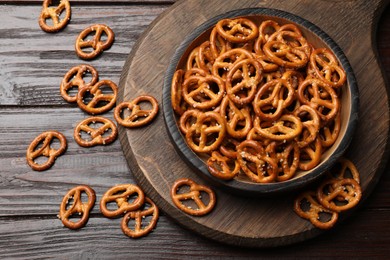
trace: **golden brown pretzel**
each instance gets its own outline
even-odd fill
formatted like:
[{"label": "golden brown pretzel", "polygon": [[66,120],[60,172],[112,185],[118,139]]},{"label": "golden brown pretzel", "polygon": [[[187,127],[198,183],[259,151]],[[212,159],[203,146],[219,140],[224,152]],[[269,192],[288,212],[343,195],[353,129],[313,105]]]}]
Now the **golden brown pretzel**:
[{"label": "golden brown pretzel", "polygon": [[286,80],[281,78],[272,80],[263,85],[259,90],[256,95],[253,102],[253,107],[256,114],[258,116],[263,120],[270,121],[274,121],[281,117],[281,116],[284,111],[284,109],[291,105],[295,98],[295,91],[290,83]]},{"label": "golden brown pretzel", "polygon": [[305,67],[309,61],[310,52],[310,48],[305,38],[300,34],[291,31],[281,30],[281,27],[278,32],[274,33],[270,38],[264,45],[263,50],[266,55],[275,63],[281,66],[293,69],[297,69]]},{"label": "golden brown pretzel", "polygon": [[[244,59],[248,59],[253,58],[253,56],[251,52],[245,49],[241,48],[235,48],[226,51],[222,53],[216,58],[213,64],[212,70],[212,74],[225,80],[226,80],[227,75],[236,62],[238,62]],[[233,75],[233,78],[235,78],[242,75],[240,75],[237,71],[237,75]]]},{"label": "golden brown pretzel", "polygon": [[240,170],[240,166],[237,160],[228,157],[220,154],[218,151],[213,151],[210,158],[207,161],[207,166],[210,173],[214,176],[220,179],[227,180],[233,179],[239,172]]},{"label": "golden brown pretzel", "polygon": [[[64,153],[67,147],[67,142],[65,136],[61,133],[57,131],[45,131],[36,137],[29,146],[27,150],[26,157],[28,165],[34,170],[39,171],[43,171],[49,169],[54,163],[57,157]],[[60,147],[57,149],[52,148],[51,145],[55,139],[58,139],[60,143]],[[41,164],[34,161],[39,157],[43,157],[48,157],[47,161]]]},{"label": "golden brown pretzel", "polygon": [[[117,217],[127,212],[137,210],[143,205],[145,200],[145,196],[143,192],[137,185],[131,184],[123,184],[117,185],[112,187],[105,192],[102,197],[100,201],[100,209],[102,213],[105,217],[112,218]],[[113,210],[108,204],[116,204]],[[136,197],[134,200],[130,201],[130,199],[135,195]]]},{"label": "golden brown pretzel", "polygon": [[[54,7],[50,7],[51,3],[52,5],[52,0],[44,0],[43,2],[43,6],[39,19],[39,25],[43,31],[51,33],[57,32],[64,28],[69,22],[71,17],[71,8],[70,4],[68,0],[61,0],[58,6]],[[53,25],[46,24],[46,20],[52,20]],[[64,12],[65,12],[65,14],[62,20],[60,20],[60,15]]]},{"label": "golden brown pretzel", "polygon": [[197,116],[201,113],[203,113],[199,110],[193,109],[188,109],[190,110],[186,110],[181,116],[179,122],[179,127],[183,134],[185,135],[190,126],[191,126],[196,123],[197,119]]},{"label": "golden brown pretzel", "polygon": [[[144,208],[133,211],[127,212],[122,219],[121,224],[121,228],[124,234],[130,237],[134,238],[138,238],[146,235],[152,231],[155,227],[159,216],[159,212],[158,208],[153,201],[149,198],[145,196]],[[135,221],[134,229],[129,228],[128,224],[131,219]],[[142,223],[145,222],[145,218],[150,217],[148,216],[152,216],[151,219],[145,227]]]},{"label": "golden brown pretzel", "polygon": [[[106,49],[110,48],[113,43],[115,38],[114,33],[111,28],[106,25],[102,24],[95,24],[88,27],[81,32],[78,36],[75,43],[75,47],[76,53],[81,59],[88,60],[92,59],[96,57],[102,53]],[[107,36],[105,41],[102,41],[103,33]],[[93,33],[94,34],[93,38],[89,40],[88,36]],[[87,52],[91,47],[93,51]]]},{"label": "golden brown pretzel", "polygon": [[[158,101],[153,97],[149,95],[141,95],[136,98],[130,102],[123,102],[117,105],[114,111],[114,117],[117,122],[121,125],[125,127],[132,128],[140,127],[145,125],[151,122],[156,116],[159,110]],[[149,109],[142,109],[140,105],[143,102],[150,103],[152,107]],[[122,113],[124,109],[130,110],[130,115],[123,118]]]},{"label": "golden brown pretzel", "polygon": [[[61,96],[68,102],[72,103],[77,102],[77,95],[73,96],[69,95],[68,91],[74,87],[78,89],[85,87],[89,87],[95,84],[98,80],[98,73],[96,69],[92,66],[87,64],[81,64],[70,69],[65,75],[61,82],[60,89]],[[91,74],[91,78],[89,82],[85,82],[83,78],[85,77],[87,73]]]},{"label": "golden brown pretzel", "polygon": [[[183,83],[183,90],[182,94],[185,101],[192,107],[196,109],[209,109],[218,105],[222,99],[225,91],[225,85],[221,79],[212,75],[208,75],[204,77],[200,76],[192,76],[186,79]],[[209,87],[212,85],[216,86],[216,88]]]},{"label": "golden brown pretzel", "polygon": [[229,49],[229,47],[226,40],[220,35],[215,27],[214,27],[210,34],[210,40],[209,38],[211,51],[214,58],[215,59],[216,58],[225,52]]},{"label": "golden brown pretzel", "polygon": [[198,52],[198,56],[199,68],[209,73],[210,75],[212,68],[215,58],[214,59],[214,54],[211,49],[210,41],[204,41],[199,47]]},{"label": "golden brown pretzel", "polygon": [[340,112],[336,114],[336,116],[331,121],[327,122],[327,124],[320,128],[318,135],[321,141],[322,146],[325,147],[330,147],[334,144],[338,137],[341,129],[341,117]]},{"label": "golden brown pretzel", "polygon": [[280,26],[276,21],[270,20],[266,20],[261,23],[259,27],[259,36],[256,40],[254,47],[254,51],[258,54],[260,55],[264,54],[262,49],[264,45],[268,40],[270,36],[279,30]]},{"label": "golden brown pretzel", "polygon": [[[74,139],[80,146],[85,147],[90,147],[98,145],[107,145],[115,141],[118,133],[117,128],[114,122],[107,118],[102,117],[98,116],[93,116],[95,117],[90,117],[83,120],[75,127],[74,132]],[[88,139],[84,137],[85,134],[88,135]],[[108,134],[105,133],[108,132]]]},{"label": "golden brown pretzel", "polygon": [[294,110],[293,114],[301,119],[303,129],[300,135],[296,137],[296,141],[299,147],[299,148],[303,148],[307,146],[314,141],[317,137],[318,133],[320,129],[320,119],[316,111],[311,107],[307,105],[301,105],[295,110]]},{"label": "golden brown pretzel", "polygon": [[278,141],[285,141],[291,140],[298,136],[302,130],[302,123],[299,118],[291,114],[283,114],[280,118],[275,121],[271,122],[262,122],[258,116],[254,121],[254,127],[256,132],[261,136],[268,139]]},{"label": "golden brown pretzel", "polygon": [[226,133],[226,127],[224,121],[222,117],[219,113],[210,111],[204,113],[199,111],[196,113],[197,119],[195,123],[188,128],[185,136],[187,143],[191,149],[197,152],[204,153],[210,152],[217,149],[222,142],[225,137]]},{"label": "golden brown pretzel", "polygon": [[320,117],[325,123],[330,121],[335,118],[339,111],[340,107],[340,100],[337,95],[333,88],[327,83],[321,80],[313,78],[308,78],[299,85],[298,90],[298,96],[300,103],[308,105],[315,109]]},{"label": "golden brown pretzel", "polygon": [[276,161],[265,153],[264,149],[261,145],[261,143],[253,140],[246,140],[240,143],[237,147],[237,160],[245,174],[253,181],[259,183],[268,183],[272,182],[277,178],[278,170],[278,166]]},{"label": "golden brown pretzel", "polygon": [[301,149],[300,152],[300,156],[299,169],[303,170],[305,171],[310,170],[317,166],[320,162],[321,161],[321,157],[323,150],[323,146],[322,148],[321,142],[318,137],[316,139],[307,146]]},{"label": "golden brown pretzel", "polygon": [[[198,216],[202,216],[207,214],[212,211],[212,210],[216,204],[216,196],[213,190],[206,186],[198,184],[194,181],[190,179],[186,178],[182,178],[175,181],[172,187],[170,192],[173,203],[181,210],[186,213],[191,215]],[[186,201],[191,201],[195,202],[195,207],[191,206],[184,203]],[[207,202],[204,201],[205,196],[202,196],[202,193],[206,193],[209,197]],[[181,191],[185,187],[189,187],[189,191]]]},{"label": "golden brown pretzel", "polygon": [[322,205],[328,209],[333,211],[338,212],[344,211],[350,209],[358,204],[360,200],[362,195],[362,191],[360,185],[354,179],[348,178],[343,179],[330,179],[324,182],[318,187],[317,192],[317,198]]},{"label": "golden brown pretzel", "polygon": [[199,46],[195,48],[194,48],[188,56],[186,64],[186,70],[189,70],[195,68],[200,69],[199,60]]},{"label": "golden brown pretzel", "polygon": [[300,151],[297,142],[287,142],[289,143],[276,142],[274,141],[267,145],[265,152],[271,157],[275,159],[279,167],[279,171],[276,180],[280,182],[288,180],[292,178],[295,174],[298,169],[300,156]]},{"label": "golden brown pretzel", "polygon": [[[114,107],[116,102],[118,89],[117,85],[111,80],[101,80],[92,86],[79,89],[76,100],[79,107],[85,112],[93,115],[97,114],[101,114],[108,111],[113,107]],[[92,95],[91,100],[87,99],[88,95]],[[109,88],[109,93],[105,93],[107,88]]]},{"label": "golden brown pretzel", "polygon": [[225,96],[222,101],[220,107],[220,113],[222,117],[225,121],[226,127],[228,133],[231,137],[240,139],[246,137],[248,133],[252,128],[252,119],[249,106],[245,106],[240,108],[227,96]]},{"label": "golden brown pretzel", "polygon": [[[96,198],[95,191],[90,187],[86,185],[81,185],[75,187],[68,191],[66,195],[64,196],[60,206],[59,217],[63,224],[70,229],[77,229],[81,228],[85,226],[88,220],[90,211],[91,211],[95,203]],[[69,218],[74,215],[81,216],[77,221],[73,221]],[[82,201],[82,193],[86,193],[87,197],[87,201],[85,202]]]},{"label": "golden brown pretzel", "polygon": [[[241,105],[250,103],[254,98],[258,89],[258,84],[262,81],[263,75],[263,68],[261,64],[258,60],[253,58],[249,59],[244,59],[239,61],[235,63],[229,71],[227,75],[226,82],[226,92],[230,99],[235,103]],[[237,79],[237,74],[240,76]]]},{"label": "golden brown pretzel", "polygon": [[184,80],[185,72],[184,70],[180,69],[176,70],[173,76],[171,86],[171,104],[173,109],[178,115],[182,115],[184,113],[185,109],[183,105],[182,99],[182,85]]},{"label": "golden brown pretzel", "polygon": [[254,39],[258,36],[258,28],[256,24],[250,20],[245,18],[239,18],[235,19],[224,19],[219,21],[215,26],[219,34],[225,39],[231,42],[236,43],[240,43],[247,42]]},{"label": "golden brown pretzel", "polygon": [[[315,192],[307,191],[300,194],[294,201],[294,211],[301,217],[309,220],[312,224],[318,228],[323,229],[329,229],[335,225],[338,219],[338,213],[327,209],[324,207],[317,201]],[[321,213],[324,213],[331,216],[329,219],[321,219]],[[304,205],[308,205],[308,209],[304,209]]]},{"label": "golden brown pretzel", "polygon": [[314,71],[317,77],[332,85],[335,88],[340,88],[346,81],[346,74],[344,70],[340,66],[338,61],[336,57],[329,49],[325,48],[318,48],[320,49],[315,49],[312,53],[310,57],[310,63],[311,67]]}]

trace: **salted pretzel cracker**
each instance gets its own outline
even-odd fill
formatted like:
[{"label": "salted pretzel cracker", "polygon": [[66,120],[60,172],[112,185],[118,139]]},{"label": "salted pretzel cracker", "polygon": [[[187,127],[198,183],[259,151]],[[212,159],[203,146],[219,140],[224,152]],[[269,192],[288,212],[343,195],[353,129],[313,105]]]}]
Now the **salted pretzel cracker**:
[{"label": "salted pretzel cracker", "polygon": [[[249,59],[253,58],[253,56],[251,52],[243,48],[235,48],[233,49],[229,49],[219,55],[215,60],[212,67],[212,75],[219,77],[224,80],[226,80],[227,76],[227,75],[234,65],[238,62],[245,59]],[[232,75],[232,78],[238,77],[240,72],[237,73],[239,74],[236,74]]]},{"label": "salted pretzel cracker", "polygon": [[[258,83],[260,83],[262,79],[262,73],[263,69],[261,63],[254,58],[241,60],[235,63],[230,70],[227,75],[226,82],[226,92],[230,99],[234,102],[240,105],[251,103],[254,98],[256,94],[257,88]],[[236,78],[237,73],[239,73],[239,79]]]},{"label": "salted pretzel cracker", "polygon": [[302,130],[302,123],[299,118],[291,114],[284,114],[277,120],[271,123],[267,121],[261,121],[259,117],[254,120],[254,128],[257,133],[264,138],[277,141],[292,140],[300,134]]},{"label": "salted pretzel cracker", "polygon": [[234,43],[240,43],[249,41],[255,39],[258,35],[258,28],[256,24],[250,20],[245,18],[239,18],[235,19],[225,19],[221,20],[216,24],[216,28],[219,34],[224,38]]},{"label": "salted pretzel cracker", "polygon": [[327,208],[336,212],[339,212],[351,209],[357,205],[361,199],[362,193],[360,185],[355,180],[350,178],[344,179],[332,179],[325,181],[318,187],[317,192],[317,198],[323,206]]},{"label": "salted pretzel cracker", "polygon": [[[336,223],[338,219],[338,213],[330,210],[322,206],[317,200],[315,192],[307,191],[300,194],[294,201],[294,211],[301,217],[307,219],[316,227],[322,229],[329,229],[333,227]],[[323,220],[320,216],[321,212],[331,216],[327,219]],[[304,202],[306,202],[308,209],[305,210],[303,207]]]},{"label": "salted pretzel cracker", "polygon": [[[113,30],[108,26],[104,24],[94,24],[84,29],[78,36],[75,43],[75,50],[78,57],[85,60],[89,60],[93,59],[99,55],[105,50],[111,47],[114,41],[115,37]],[[105,41],[102,41],[103,34],[107,35]],[[89,40],[88,37],[89,35],[93,35],[93,38]]]},{"label": "salted pretzel cracker", "polygon": [[[117,137],[118,132],[115,123],[111,120],[107,118],[99,116],[92,116],[94,117],[89,117],[85,119],[78,123],[74,130],[74,139],[80,146],[85,147],[90,147],[98,145],[107,145],[115,141]],[[88,138],[84,137],[84,135],[88,135]],[[111,131],[107,134],[105,133]]]},{"label": "salted pretzel cracker", "polygon": [[238,106],[227,96],[225,96],[222,101],[220,107],[220,113],[225,122],[227,131],[230,136],[234,138],[238,138],[238,139],[246,137],[248,133],[253,126],[251,111],[249,106],[243,106],[242,108]]},{"label": "salted pretzel cracker", "polygon": [[[105,192],[102,197],[100,201],[100,210],[104,216],[110,218],[114,218],[126,213],[127,212],[137,210],[142,206],[145,201],[145,197],[144,193],[137,185],[131,184],[121,184],[112,187]],[[135,194],[135,199],[130,201],[130,200]],[[115,204],[116,205],[111,207],[111,204]]]},{"label": "salted pretzel cracker", "polygon": [[314,71],[317,77],[332,85],[334,88],[338,88],[342,86],[346,81],[346,73],[341,67],[336,57],[329,49],[325,48],[319,48],[315,49],[310,57],[310,63],[311,67]]},{"label": "salted pretzel cracker", "polygon": [[[317,186],[315,191],[306,191],[301,193],[295,200],[294,205],[294,209],[297,214],[302,217],[310,220],[316,227],[328,229],[333,226],[337,220],[338,214],[351,209],[359,203],[362,195],[362,190],[360,184],[360,175],[355,165],[349,160],[347,158],[341,157],[337,163]],[[321,221],[320,214],[322,212],[327,212],[327,214],[332,216],[327,222]],[[303,201],[306,201],[306,210],[303,209]],[[307,204],[309,204],[309,209],[307,209]]]},{"label": "salted pretzel cracker", "polygon": [[[213,190],[206,186],[201,185],[190,179],[186,178],[182,178],[175,181],[171,189],[170,194],[173,202],[179,209],[188,214],[195,216],[202,216],[207,214],[212,211],[216,204],[216,196]],[[186,201],[191,201],[195,202],[196,207],[189,206],[184,203]],[[200,195],[205,192],[208,196],[208,202],[204,202],[204,196]],[[189,187],[189,191],[182,191],[185,187]]]},{"label": "salted pretzel cracker", "polygon": [[[121,125],[125,127],[132,128],[140,127],[148,124],[156,117],[159,110],[158,102],[153,96],[147,95],[142,95],[129,102],[123,102],[117,105],[114,111],[114,117],[117,122]],[[144,102],[149,103],[152,107],[149,109],[142,109],[140,104]],[[130,115],[124,117],[122,113],[124,109],[128,109],[130,111]]]},{"label": "salted pretzel cracker", "polygon": [[214,27],[211,33],[210,34],[210,46],[211,52],[213,55],[214,59],[218,57],[223,53],[227,51],[228,51],[229,47],[226,40],[219,34],[218,33],[216,28]]},{"label": "salted pretzel cracker", "polygon": [[322,146],[328,148],[326,147],[331,147],[336,141],[341,129],[341,117],[340,112],[336,114],[336,116],[330,121],[327,122],[329,123],[325,126],[320,128],[319,131],[318,135],[321,141]]},{"label": "salted pretzel cracker", "polygon": [[274,141],[267,145],[265,151],[269,156],[275,160],[278,165],[279,170],[277,175],[276,180],[280,182],[282,181],[286,181],[292,178],[295,174],[299,167],[300,157],[299,159],[300,153],[299,148],[297,142],[289,142],[283,143]]},{"label": "salted pretzel cracker", "polygon": [[[109,80],[100,80],[95,84],[91,86],[82,88],[78,90],[76,101],[80,109],[89,114],[95,115],[104,113],[108,111],[114,107],[116,102],[118,89],[117,85],[113,81]],[[109,93],[105,93],[107,88],[109,89]],[[91,94],[93,98],[89,99],[89,97]]]},{"label": "salted pretzel cracker", "polygon": [[240,144],[240,140],[233,138],[225,138],[219,148],[219,152],[223,155],[227,157],[232,159],[236,159],[237,157],[237,153],[236,146]]},{"label": "salted pretzel cracker", "polygon": [[321,142],[318,137],[314,140],[314,141],[307,146],[301,149],[300,154],[299,169],[306,171],[310,170],[314,168],[319,164],[321,160],[321,156],[324,148],[322,147]]},{"label": "salted pretzel cracker", "polygon": [[[302,130],[300,135],[296,137],[296,141],[300,149],[306,147],[316,139],[318,135],[319,129],[320,131],[320,119],[318,115],[315,110],[311,107],[307,105],[302,105],[293,111],[293,114],[301,119],[302,125]],[[321,139],[321,143],[322,145],[322,141]]]},{"label": "salted pretzel cracker", "polygon": [[[224,83],[220,78],[210,75],[205,77],[199,76],[192,76],[186,79],[183,83],[182,94],[185,101],[192,107],[196,109],[209,109],[217,105],[222,100],[225,87]],[[216,90],[215,90],[209,86],[212,85],[218,86]]]},{"label": "salted pretzel cracker", "polygon": [[[77,229],[81,228],[85,226],[89,218],[89,214],[93,207],[95,203],[96,198],[95,191],[90,187],[86,185],[81,185],[73,188],[66,193],[62,200],[58,217],[67,228],[72,229]],[[82,201],[82,195],[84,192],[87,196],[87,201],[85,202]],[[72,221],[71,217],[75,215],[80,218],[76,221]]]},{"label": "salted pretzel cracker", "polygon": [[[70,20],[71,16],[71,8],[70,4],[68,0],[60,0],[59,5],[55,7],[51,6],[53,1],[51,0],[44,0],[42,6],[42,10],[39,17],[39,25],[43,31],[50,33],[54,33],[59,31],[66,27]],[[61,14],[65,13],[63,18],[61,20]],[[52,24],[48,23],[50,19]]]},{"label": "salted pretzel cracker", "polygon": [[264,45],[263,50],[267,57],[271,59],[275,63],[281,66],[293,69],[298,69],[306,66],[309,60],[310,52],[310,48],[305,38],[299,33],[291,31],[283,30],[281,27],[277,32],[270,36],[270,38]]},{"label": "salted pretzel cracker", "polygon": [[[27,150],[26,157],[28,165],[34,170],[39,171],[43,171],[49,169],[54,164],[57,157],[61,155],[66,151],[67,145],[67,141],[64,135],[57,131],[45,131],[37,136],[30,144]],[[61,143],[59,148],[53,148],[52,145],[55,140],[57,140]],[[47,160],[43,163],[39,163],[35,161],[40,157],[47,157]]]},{"label": "salted pretzel cracker", "polygon": [[[149,198],[145,196],[145,201],[143,206],[137,210],[127,212],[122,219],[121,224],[121,228],[124,234],[128,236],[133,238],[137,238],[145,236],[151,232],[156,226],[159,215],[159,210],[155,203]],[[130,220],[134,220],[134,228],[130,228],[128,225]],[[146,220],[146,218],[151,216],[151,219],[148,224],[144,225],[143,224]]]},{"label": "salted pretzel cracker", "polygon": [[226,127],[222,117],[219,113],[210,111],[204,113],[200,111],[196,111],[197,117],[196,122],[187,129],[187,132],[185,137],[188,144],[194,151],[202,153],[209,152],[217,149],[222,142],[225,136],[226,132]]},{"label": "salted pretzel cracker", "polygon": [[213,151],[210,158],[207,161],[207,166],[210,173],[214,176],[220,179],[227,180],[232,179],[238,174],[240,170],[240,166],[237,160],[228,157],[221,154],[217,151]]},{"label": "salted pretzel cracker", "polygon": [[295,97],[295,92],[291,84],[286,80],[281,78],[272,80],[263,85],[257,93],[254,99],[253,103],[253,107],[256,114],[258,116],[263,120],[272,121],[276,120],[281,117],[281,116],[284,111],[284,109],[291,105]]},{"label": "salted pretzel cracker", "polygon": [[278,167],[277,162],[266,154],[260,142],[252,140],[246,140],[237,145],[237,160],[241,168],[248,177],[253,181],[257,183],[269,183],[274,181],[277,177],[278,171]]},{"label": "salted pretzel cracker", "polygon": [[[312,78],[308,78],[299,85],[297,94],[299,101],[303,104],[309,105],[316,110],[318,114],[324,122],[328,122],[336,117],[340,109],[340,101],[337,94],[333,88],[327,83],[318,79]],[[328,93],[325,97],[323,93]]]},{"label": "salted pretzel cracker", "polygon": [[[73,88],[77,88],[77,90],[84,87],[89,87],[95,84],[98,80],[98,73],[96,69],[92,66],[87,64],[81,64],[71,68],[64,76],[61,82],[60,87],[60,91],[61,95],[67,102],[72,103],[77,102],[77,95],[72,96],[67,92]],[[89,82],[85,82],[83,78],[87,76],[87,74],[91,74],[91,78]]]},{"label": "salted pretzel cracker", "polygon": [[263,55],[263,47],[265,43],[269,40],[270,36],[280,29],[280,25],[275,21],[271,20],[262,21],[259,27],[259,36],[256,41],[254,47],[254,51],[259,55]]},{"label": "salted pretzel cracker", "polygon": [[181,115],[184,113],[185,109],[182,105],[183,104],[182,99],[183,99],[182,94],[182,84],[184,80],[184,76],[185,74],[184,70],[180,69],[176,71],[175,72],[173,76],[171,91],[171,99],[172,107],[176,113]]}]

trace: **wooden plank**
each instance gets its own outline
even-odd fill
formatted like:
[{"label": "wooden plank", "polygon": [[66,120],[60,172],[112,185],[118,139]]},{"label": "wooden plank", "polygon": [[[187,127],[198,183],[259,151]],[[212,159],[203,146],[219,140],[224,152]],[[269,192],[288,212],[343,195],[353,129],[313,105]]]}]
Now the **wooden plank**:
[{"label": "wooden plank", "polygon": [[[33,105],[45,105],[49,106],[66,104],[59,94],[59,85],[64,75],[71,67],[83,63],[91,64],[98,70],[101,79],[110,79],[115,82],[119,82],[119,77],[126,58],[135,42],[142,33],[153,20],[166,9],[167,5],[143,6],[125,6],[121,5],[111,6],[77,6],[72,9],[72,18],[70,24],[62,31],[56,34],[49,34],[42,31],[37,22],[40,6],[26,6],[22,9],[18,6],[0,5],[0,12],[3,21],[0,25],[0,31],[2,35],[0,39],[0,65],[1,69],[0,76],[0,105]],[[92,61],[83,61],[76,56],[74,49],[74,43],[78,34],[86,27],[96,23],[104,23],[112,28],[116,36],[113,46],[98,58]]]},{"label": "wooden plank", "polygon": [[[85,227],[80,230],[74,231],[66,229],[59,220],[52,216],[13,218],[0,218],[1,227],[0,240],[0,251],[3,258],[21,259],[32,258],[91,259],[133,258],[150,259],[179,259],[183,258],[200,259],[262,258],[276,256],[283,259],[285,258],[326,259],[336,255],[333,249],[337,244],[337,257],[341,258],[350,257],[376,257],[376,259],[386,259],[389,253],[388,244],[390,240],[389,210],[384,211],[361,211],[353,217],[346,223],[342,223],[335,229],[317,238],[281,249],[265,249],[261,250],[224,245],[198,236],[178,226],[165,216],[159,218],[156,228],[146,237],[139,239],[131,239],[123,235],[119,227],[121,219],[108,219],[95,215],[89,221]],[[380,233],[372,232],[373,225],[381,229]]]}]

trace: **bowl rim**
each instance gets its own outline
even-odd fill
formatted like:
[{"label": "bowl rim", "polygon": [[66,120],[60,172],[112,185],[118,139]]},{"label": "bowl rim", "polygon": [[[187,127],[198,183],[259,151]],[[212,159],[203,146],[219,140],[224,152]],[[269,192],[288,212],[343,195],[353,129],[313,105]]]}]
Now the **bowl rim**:
[{"label": "bowl rim", "polygon": [[[206,21],[196,28],[188,35],[184,39],[174,52],[164,76],[162,96],[162,103],[164,122],[170,138],[176,151],[191,169],[200,177],[215,186],[239,195],[252,196],[259,196],[289,192],[303,187],[316,180],[335,164],[338,159],[345,153],[351,141],[357,125],[358,119],[359,97],[359,92],[354,72],[346,56],[342,50],[332,38],[317,26],[301,17],[288,12],[270,8],[247,8],[233,10],[216,16]],[[304,28],[317,36],[325,43],[338,59],[346,73],[349,90],[351,94],[351,100],[349,118],[345,133],[338,146],[327,160],[316,167],[315,171],[297,178],[281,182],[265,183],[267,184],[244,182],[233,179],[228,181],[216,178],[210,174],[204,161],[189,148],[184,138],[177,125],[174,112],[171,105],[171,84],[173,75],[182,56],[193,41],[195,40],[205,31],[216,24],[220,20],[226,18],[233,18],[243,16],[254,16],[256,15],[281,18],[292,22]]]}]

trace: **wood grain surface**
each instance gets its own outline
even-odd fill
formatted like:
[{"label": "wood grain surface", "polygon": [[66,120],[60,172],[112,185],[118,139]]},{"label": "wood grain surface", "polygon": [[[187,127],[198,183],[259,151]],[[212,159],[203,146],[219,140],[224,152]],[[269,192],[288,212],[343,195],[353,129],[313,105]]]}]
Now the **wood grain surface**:
[{"label": "wood grain surface", "polygon": [[[199,183],[209,184],[200,178],[175,150],[164,126],[163,117],[161,112],[159,118],[146,129],[139,131],[120,129],[120,135],[124,152],[130,168],[142,186],[165,212],[189,229],[218,241],[245,246],[270,247],[291,244],[316,236],[322,232],[315,228],[307,221],[296,215],[292,209],[294,194],[269,198],[239,196],[213,186],[217,194],[217,205],[213,212],[201,218],[189,216],[175,207],[170,196],[170,189],[175,181],[180,178],[190,178]],[[266,6],[295,14],[315,24],[328,34],[342,49],[349,60],[357,78],[360,95],[360,105],[365,109],[359,109],[360,122],[355,137],[346,156],[355,163],[360,172],[364,200],[373,188],[382,172],[384,159],[388,156],[389,115],[387,89],[371,43],[374,28],[379,18],[380,9],[384,9],[385,1],[377,1],[369,3],[362,1],[355,1],[355,5],[350,10],[348,2],[336,2],[331,7],[326,0],[310,1],[310,9],[300,1],[274,1]],[[177,48],[187,35],[207,20],[231,10],[253,7],[264,7],[264,3],[256,1],[212,1],[194,1],[188,0],[179,2],[157,19],[138,42],[126,62],[120,83],[121,89],[119,102],[129,100],[140,94],[149,94],[161,99],[162,93],[162,83],[169,63]],[[341,25],[347,10],[351,23]],[[369,125],[363,122],[371,120],[382,124]],[[359,20],[360,27],[352,26]],[[342,219],[352,211],[340,216]],[[329,15],[328,19],[318,14]],[[335,8],[341,12],[332,12]],[[370,78],[377,79],[373,83]],[[366,160],[368,153],[370,158]]]},{"label": "wood grain surface", "polygon": [[[111,220],[103,217],[96,205],[86,227],[75,232],[63,227],[57,216],[62,196],[74,185],[87,184],[95,188],[98,201],[106,189],[118,183],[138,183],[131,171],[118,140],[109,146],[86,149],[78,146],[72,138],[73,126],[87,116],[76,107],[65,102],[59,95],[59,83],[70,67],[84,61],[76,58],[73,48],[74,41],[78,33],[90,23],[103,22],[111,26],[116,34],[116,40],[112,48],[97,59],[89,62],[99,70],[100,77],[110,79],[118,83],[126,59],[143,33],[157,17],[172,6],[173,1],[78,1],[72,8],[72,20],[65,30],[58,34],[46,34],[40,30],[37,20],[41,7],[41,1],[0,1],[0,9],[0,123],[0,259],[108,259],[119,258],[172,259],[222,259],[289,258],[309,258],[328,259],[332,257],[351,257],[355,259],[384,258],[389,255],[390,231],[390,178],[388,173],[390,166],[386,166],[385,171],[372,193],[353,215],[325,234],[295,245],[260,250],[226,245],[206,238],[179,226],[173,218],[163,212],[154,231],[143,239],[129,239],[119,230],[120,219]],[[26,165],[25,154],[27,146],[36,135],[47,129],[56,129],[64,133],[70,144],[65,155],[59,158],[51,169],[45,172],[34,172]],[[384,73],[390,78],[390,10],[388,6],[383,12],[377,34],[373,30],[373,41],[369,45],[378,49],[378,56],[383,65]],[[387,122],[369,120],[367,124],[371,127],[377,124],[386,126]],[[345,43],[345,47],[359,45],[351,38],[350,44]],[[339,10],[348,17],[348,9]],[[373,159],[373,155],[367,154],[367,160]],[[363,24],[354,21],[360,29]],[[260,1],[265,5],[273,1]],[[304,1],[310,9],[310,1]],[[356,1],[348,1],[352,7]],[[105,116],[112,118],[111,112]],[[363,11],[366,7],[359,5]]]}]

